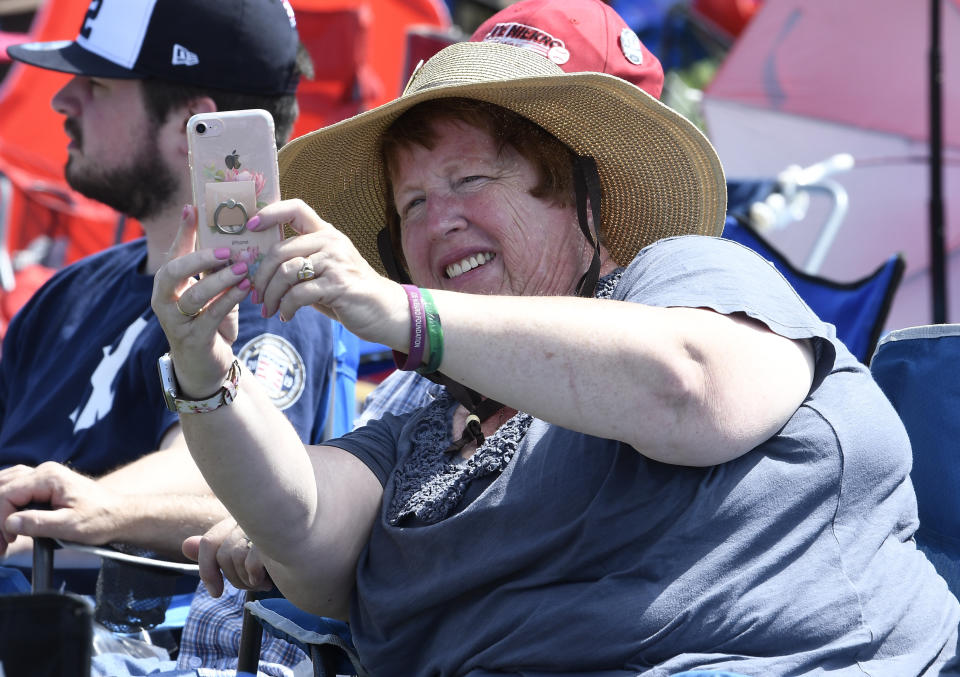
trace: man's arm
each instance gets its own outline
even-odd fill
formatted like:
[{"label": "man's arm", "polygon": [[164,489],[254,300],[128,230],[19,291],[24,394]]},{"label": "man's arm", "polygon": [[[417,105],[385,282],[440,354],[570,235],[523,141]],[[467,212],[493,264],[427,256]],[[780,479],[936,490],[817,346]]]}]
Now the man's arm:
[{"label": "man's arm", "polygon": [[183,436],[180,424],[176,421],[163,436],[158,450],[141,457],[102,476],[98,481],[103,487],[124,494],[162,494],[212,496],[212,493],[196,466],[190,454]]},{"label": "man's arm", "polygon": [[[48,536],[94,545],[121,542],[149,549],[166,558],[182,559],[181,544],[187,537],[203,533],[227,516],[227,512],[209,489],[196,467],[185,445],[178,423],[166,433],[160,449],[97,479],[87,477],[56,463],[45,463],[35,468],[18,466],[0,471],[0,554],[22,552],[30,547],[30,541],[16,536]],[[29,502],[50,503],[52,510],[18,510]]]}]

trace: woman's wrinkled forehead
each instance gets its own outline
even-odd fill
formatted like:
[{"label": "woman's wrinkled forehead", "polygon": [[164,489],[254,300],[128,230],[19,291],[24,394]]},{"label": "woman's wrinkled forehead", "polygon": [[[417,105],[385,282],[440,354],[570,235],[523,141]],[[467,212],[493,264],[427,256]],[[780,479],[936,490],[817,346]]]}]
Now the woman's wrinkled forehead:
[{"label": "woman's wrinkled forehead", "polygon": [[498,122],[486,107],[477,107],[478,102],[470,102],[470,106],[461,105],[465,100],[455,99],[446,99],[424,103],[412,108],[394,122],[384,134],[381,144],[381,151],[389,178],[395,178],[390,174],[396,167],[399,153],[417,146],[430,150],[434,149],[445,123],[451,123],[478,130],[486,134],[497,143],[497,151],[501,152],[504,146],[508,144],[508,136],[503,130],[503,120]]}]

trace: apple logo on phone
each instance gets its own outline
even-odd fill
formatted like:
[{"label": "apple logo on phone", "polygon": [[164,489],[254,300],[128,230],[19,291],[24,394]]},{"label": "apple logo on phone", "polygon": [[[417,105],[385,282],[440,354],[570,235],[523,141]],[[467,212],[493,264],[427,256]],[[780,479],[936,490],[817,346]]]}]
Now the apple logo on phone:
[{"label": "apple logo on phone", "polygon": [[234,149],[231,154],[227,155],[224,160],[226,165],[228,169],[234,169],[239,170],[241,166],[241,162],[240,161],[236,150]]}]

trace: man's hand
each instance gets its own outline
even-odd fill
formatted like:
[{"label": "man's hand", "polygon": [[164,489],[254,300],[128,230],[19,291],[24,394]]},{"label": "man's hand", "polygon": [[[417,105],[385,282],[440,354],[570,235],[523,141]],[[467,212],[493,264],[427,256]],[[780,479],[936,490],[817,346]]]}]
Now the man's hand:
[{"label": "man's hand", "polygon": [[189,558],[198,562],[201,579],[212,597],[219,597],[223,591],[223,575],[238,589],[263,590],[271,590],[273,585],[256,548],[233,518],[227,518],[215,525],[202,536],[192,536],[183,542],[183,553]]},{"label": "man's hand", "polygon": [[[120,498],[117,494],[105,489],[92,479],[75,472],[58,463],[46,462],[35,468],[20,465],[0,470],[0,556],[5,554],[10,544],[17,540],[18,535],[58,538],[93,545],[100,545],[112,540],[117,529],[116,519]],[[49,504],[50,510],[20,509],[31,503]]]}]

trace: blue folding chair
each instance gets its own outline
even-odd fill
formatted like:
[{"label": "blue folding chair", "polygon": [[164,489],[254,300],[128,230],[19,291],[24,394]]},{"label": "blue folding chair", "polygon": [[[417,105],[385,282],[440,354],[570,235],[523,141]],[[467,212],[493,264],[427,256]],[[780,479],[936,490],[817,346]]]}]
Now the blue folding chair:
[{"label": "blue folding chair", "polygon": [[736,241],[752,249],[771,262],[819,317],[835,326],[838,337],[858,360],[866,364],[872,355],[882,332],[896,291],[906,269],[903,254],[894,253],[873,272],[865,277],[851,282],[838,282],[800,270],[744,220],[732,215],[728,215],[722,237]]},{"label": "blue folding chair", "polygon": [[278,597],[247,602],[245,611],[262,624],[264,629],[272,635],[293,643],[310,656],[315,677],[354,676],[365,677],[364,672],[352,643],[352,638],[347,624],[337,620],[311,614],[300,609],[284,598]]},{"label": "blue folding chair", "polygon": [[870,365],[872,374],[900,416],[909,435],[913,453],[911,479],[916,492],[920,525],[916,535],[917,546],[925,552],[954,594],[960,596],[960,444],[960,331],[960,323],[914,327],[892,331],[880,341]]}]

